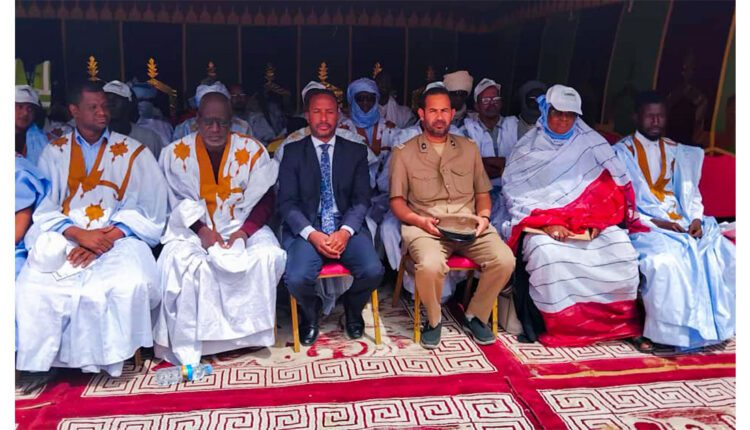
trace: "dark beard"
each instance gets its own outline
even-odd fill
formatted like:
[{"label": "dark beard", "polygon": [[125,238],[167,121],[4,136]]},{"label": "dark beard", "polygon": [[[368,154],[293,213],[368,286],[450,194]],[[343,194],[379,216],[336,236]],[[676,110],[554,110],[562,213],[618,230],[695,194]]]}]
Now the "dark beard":
[{"label": "dark beard", "polygon": [[447,124],[446,125],[445,129],[441,132],[434,128],[429,124],[425,123],[426,124],[423,124],[425,129],[432,135],[436,137],[442,137],[446,136],[449,132],[449,128]]},{"label": "dark beard", "polygon": [[639,129],[638,128],[638,132],[651,141],[657,141],[662,137],[664,137],[662,135],[658,135],[654,136],[643,130]]}]

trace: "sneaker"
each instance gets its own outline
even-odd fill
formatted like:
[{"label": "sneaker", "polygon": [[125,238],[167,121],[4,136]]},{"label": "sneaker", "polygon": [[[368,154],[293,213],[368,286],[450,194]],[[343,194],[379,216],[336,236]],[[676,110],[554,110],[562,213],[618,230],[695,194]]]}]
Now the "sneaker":
[{"label": "sneaker", "polygon": [[420,345],[426,349],[435,349],[439,347],[441,334],[442,325],[442,321],[435,327],[430,327],[429,322],[425,321],[421,331]]},{"label": "sneaker", "polygon": [[491,329],[474,316],[470,321],[464,318],[463,327],[467,333],[471,334],[477,344],[482,345],[490,345],[494,343],[496,339]]}]

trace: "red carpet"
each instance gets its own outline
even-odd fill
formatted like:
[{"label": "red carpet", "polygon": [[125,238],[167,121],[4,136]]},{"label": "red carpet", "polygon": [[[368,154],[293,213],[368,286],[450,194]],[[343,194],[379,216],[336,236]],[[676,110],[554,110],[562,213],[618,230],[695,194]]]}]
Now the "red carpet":
[{"label": "red carpet", "polygon": [[[346,428],[350,429],[381,428],[571,428],[694,429],[735,427],[734,341],[697,354],[678,356],[641,354],[624,342],[608,342],[580,348],[547,348],[539,344],[521,344],[503,332],[495,345],[479,348],[465,335],[449,312],[444,311],[443,343],[438,351],[426,351],[411,342],[410,306],[391,307],[389,294],[381,294],[383,344],[375,347],[370,326],[363,342],[346,341],[338,325],[339,312],[325,319],[321,336],[315,346],[294,354],[290,346],[238,351],[211,357],[216,373],[201,381],[167,387],[156,386],[153,377],[155,362],[148,357],[141,369],[128,362],[121,378],[82,374],[75,370],[65,370],[54,382],[27,396],[17,394],[16,417],[19,429],[105,429]],[[280,339],[290,338],[287,327],[281,328]],[[288,318],[280,315],[279,322],[288,324]]]}]

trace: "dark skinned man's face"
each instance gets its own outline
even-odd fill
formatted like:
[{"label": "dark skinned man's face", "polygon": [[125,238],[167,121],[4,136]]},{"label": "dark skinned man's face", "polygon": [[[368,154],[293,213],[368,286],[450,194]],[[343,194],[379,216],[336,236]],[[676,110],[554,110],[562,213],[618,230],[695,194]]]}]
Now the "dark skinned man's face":
[{"label": "dark skinned man's face", "polygon": [[69,109],[72,116],[75,120],[78,128],[97,132],[101,132],[109,125],[110,117],[109,102],[108,104],[106,93],[102,91],[98,91],[92,92],[83,90],[79,104],[70,104]]},{"label": "dark skinned man's face", "polygon": [[355,94],[355,101],[361,110],[365,113],[369,112],[375,104],[376,100],[376,95],[368,92],[361,91]]},{"label": "dark skinned man's face", "polygon": [[35,117],[35,111],[34,106],[30,103],[15,103],[15,125],[16,129],[21,130],[26,130],[30,126],[33,121]]},{"label": "dark skinned man's face", "polygon": [[488,118],[496,118],[499,116],[502,105],[502,100],[496,86],[490,86],[480,93],[477,98],[476,108],[479,114]]},{"label": "dark skinned man's face", "polygon": [[230,94],[230,98],[232,109],[237,112],[241,112],[245,110],[247,106],[248,101],[248,97],[241,86],[237,85],[232,85],[229,89]]},{"label": "dark skinned man's face", "polygon": [[467,91],[460,90],[458,91],[452,91],[448,94],[450,94],[450,99],[451,107],[457,111],[461,109],[464,105],[467,98],[469,94]]},{"label": "dark skinned man's face", "polygon": [[636,116],[636,126],[639,132],[649,139],[652,140],[657,140],[664,136],[667,120],[666,106],[662,103],[652,103],[642,106]]},{"label": "dark skinned man's face", "polygon": [[128,114],[129,106],[129,101],[125,98],[116,94],[111,93],[107,93],[107,100],[109,107],[110,115],[113,120],[121,120],[127,118]]},{"label": "dark skinned man's face", "polygon": [[202,139],[207,146],[214,149],[223,148],[225,144],[230,131],[232,114],[229,101],[223,95],[215,93],[211,93],[204,96],[201,101],[196,119],[197,119],[198,131]]}]

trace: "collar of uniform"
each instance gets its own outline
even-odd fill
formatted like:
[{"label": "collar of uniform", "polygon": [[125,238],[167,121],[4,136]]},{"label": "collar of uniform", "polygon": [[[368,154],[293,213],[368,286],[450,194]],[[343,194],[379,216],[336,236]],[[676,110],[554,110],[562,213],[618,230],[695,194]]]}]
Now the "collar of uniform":
[{"label": "collar of uniform", "polygon": [[[424,132],[420,135],[419,144],[419,151],[423,153],[427,153],[431,144],[427,138]],[[443,144],[452,149],[457,149],[457,143],[451,134],[449,132],[446,142]]]},{"label": "collar of uniform", "polygon": [[317,148],[324,144],[328,144],[332,147],[335,145],[336,137],[335,133],[334,135],[328,142],[324,142],[312,135],[310,135],[311,138],[314,146]]}]

